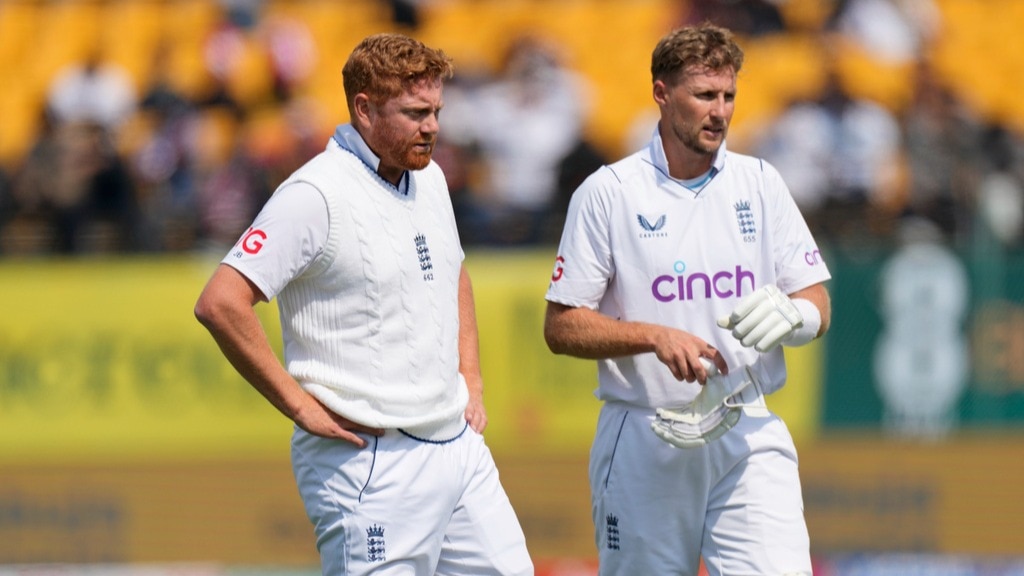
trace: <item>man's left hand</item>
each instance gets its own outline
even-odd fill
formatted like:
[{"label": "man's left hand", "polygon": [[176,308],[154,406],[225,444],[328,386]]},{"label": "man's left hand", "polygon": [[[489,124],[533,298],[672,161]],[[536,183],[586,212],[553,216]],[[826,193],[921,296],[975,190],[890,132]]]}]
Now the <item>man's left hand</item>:
[{"label": "man's left hand", "polygon": [[776,347],[803,325],[803,317],[789,297],[772,284],[768,284],[741,300],[737,306],[729,316],[719,319],[717,324],[722,328],[731,329],[732,335],[746,347],[753,347],[759,352],[768,352]]}]

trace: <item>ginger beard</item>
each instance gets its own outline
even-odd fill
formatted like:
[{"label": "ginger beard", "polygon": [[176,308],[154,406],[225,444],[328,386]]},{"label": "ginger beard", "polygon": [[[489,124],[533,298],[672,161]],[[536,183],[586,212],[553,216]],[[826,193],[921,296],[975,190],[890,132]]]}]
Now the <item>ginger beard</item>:
[{"label": "ginger beard", "polygon": [[378,108],[375,120],[370,125],[372,148],[384,166],[401,170],[421,170],[429,165],[439,129],[438,116],[441,106],[442,82],[438,79],[423,79],[412,84],[398,96],[385,102]]},{"label": "ginger beard", "polygon": [[392,123],[385,122],[373,125],[373,137],[376,144],[377,152],[383,164],[399,167],[405,170],[421,170],[429,164],[436,139],[436,135],[427,135],[418,130],[411,134],[402,131]]}]

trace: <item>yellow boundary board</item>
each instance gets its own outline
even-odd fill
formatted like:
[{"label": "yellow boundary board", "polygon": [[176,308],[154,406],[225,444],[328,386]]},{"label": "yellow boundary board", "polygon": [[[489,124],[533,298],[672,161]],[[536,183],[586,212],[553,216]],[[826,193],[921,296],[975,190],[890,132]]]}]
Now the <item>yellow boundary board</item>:
[{"label": "yellow boundary board", "polygon": [[[196,256],[135,259],[0,261],[0,295],[5,307],[0,319],[0,462],[124,461],[268,456],[286,452],[292,426],[235,373],[191,312],[196,298],[217,263],[217,259]],[[596,370],[592,362],[550,354],[542,338],[544,295],[552,266],[552,254],[543,251],[475,251],[466,256],[476,295],[489,420],[488,440],[496,454],[581,454],[588,450],[599,404],[593,396]],[[786,419],[797,440],[815,435],[818,419],[820,359],[817,346],[790,351],[791,384],[769,400],[770,405]],[[275,303],[257,306],[274,346],[281,349]]]}]

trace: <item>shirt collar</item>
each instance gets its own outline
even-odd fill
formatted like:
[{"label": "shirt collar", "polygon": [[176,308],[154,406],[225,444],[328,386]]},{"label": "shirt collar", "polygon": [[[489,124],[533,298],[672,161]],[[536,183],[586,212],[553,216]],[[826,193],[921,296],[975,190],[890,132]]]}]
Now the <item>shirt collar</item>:
[{"label": "shirt collar", "polygon": [[[380,162],[380,158],[371,150],[357,130],[353,127],[351,123],[345,123],[337,126],[333,136],[333,139],[339,146],[353,154],[365,164],[376,174],[378,170]],[[397,188],[400,193],[407,193],[408,185],[407,171],[401,179]],[[381,182],[386,182],[382,178]]]},{"label": "shirt collar", "polygon": [[[662,139],[658,127],[655,126],[650,147],[651,160],[655,167],[668,176],[670,175],[667,159],[665,153]],[[726,142],[723,142],[716,153],[712,163],[712,170],[714,174],[723,171],[727,150]]]}]

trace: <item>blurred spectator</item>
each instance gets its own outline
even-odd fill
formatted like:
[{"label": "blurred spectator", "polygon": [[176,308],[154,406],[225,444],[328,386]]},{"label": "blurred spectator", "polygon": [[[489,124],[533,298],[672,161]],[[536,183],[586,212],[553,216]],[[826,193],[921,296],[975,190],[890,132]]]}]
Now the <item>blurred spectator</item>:
[{"label": "blurred spectator", "polygon": [[196,155],[196,186],[198,221],[198,239],[202,246],[218,252],[225,250],[237,241],[263,205],[269,194],[266,182],[259,167],[248,156],[243,135],[229,118],[227,126],[222,123],[224,119],[206,118],[200,131],[208,133],[197,139],[207,143],[197,145],[201,153]]},{"label": "blurred spectator", "polygon": [[1024,165],[1024,154],[1024,142],[1019,135],[1013,133],[1000,126],[992,126],[986,133],[982,144],[986,165],[983,171],[984,175],[979,184],[977,198],[977,213],[990,234],[1005,247],[1013,247],[1018,245],[1024,235]]},{"label": "blurred spectator", "polygon": [[298,87],[309,78],[315,68],[318,56],[315,42],[310,31],[305,24],[297,20],[280,16],[276,16],[263,19],[260,29],[260,36],[270,62],[273,81],[273,91],[276,102],[285,102],[295,96]]},{"label": "blurred spectator", "polygon": [[425,2],[425,0],[385,0],[391,16],[391,21],[398,26],[410,30],[415,30],[420,27],[421,19],[421,7]]},{"label": "blurred spectator", "polygon": [[774,120],[757,146],[757,153],[764,157],[780,171],[813,231],[828,240],[853,239],[870,236],[869,225],[885,224],[878,221],[870,222],[872,203],[883,202],[896,191],[903,143],[900,127],[894,115],[874,102],[849,97],[836,74],[831,74],[818,100],[795,101]]},{"label": "blurred spectator", "polygon": [[689,2],[684,24],[698,24],[706,20],[728,28],[738,35],[752,37],[785,32],[786,26],[778,5],[787,0],[703,0],[696,2]]},{"label": "blurred spectator", "polygon": [[235,26],[241,29],[248,30],[256,27],[262,16],[263,10],[266,4],[265,0],[216,0],[220,6],[227,19]]},{"label": "blurred spectator", "polygon": [[981,127],[978,121],[946,86],[941,84],[927,65],[921,64],[917,69],[913,99],[901,117],[908,173],[908,195],[904,212],[929,219],[950,239],[958,235],[964,237],[970,228],[974,201],[971,197],[971,190],[976,186],[981,160]]},{"label": "blurred spectator", "polygon": [[0,165],[0,255],[7,251],[6,240],[8,223],[14,218],[16,211],[16,206],[13,195],[11,183],[7,171]]},{"label": "blurred spectator", "polygon": [[456,121],[446,126],[446,132],[453,140],[465,143],[479,151],[480,167],[483,174],[464,208],[463,228],[467,233],[466,242],[500,245],[535,244],[543,238],[558,189],[558,170],[563,160],[583,140],[583,124],[588,112],[588,88],[580,77],[563,66],[556,47],[537,37],[523,35],[511,43],[498,76],[469,92],[467,98],[448,102],[446,110],[471,121]]},{"label": "blurred spectator", "polygon": [[169,77],[169,47],[161,44],[154,56],[153,75],[140,104],[140,113],[136,123],[141,134],[138,142],[129,147],[127,161],[137,188],[143,220],[141,243],[145,250],[177,250],[189,248],[196,235],[196,210],[194,196],[194,178],[190,161],[190,130],[199,105],[175,88]]},{"label": "blurred spectator", "polygon": [[910,63],[920,58],[939,30],[940,22],[940,12],[932,0],[836,0],[833,10],[826,24],[826,31],[834,32],[858,44],[876,58],[891,63]]},{"label": "blurred spectator", "polygon": [[14,186],[14,197],[17,204],[17,218],[36,231],[45,247],[60,253],[71,254],[133,250],[138,247],[138,208],[131,179],[113,143],[110,133],[100,124],[86,121],[61,123],[48,121],[45,129],[31,150]]},{"label": "blurred spectator", "polygon": [[95,51],[83,62],[73,64],[60,71],[49,87],[47,105],[58,123],[79,122],[93,123],[109,130],[115,130],[134,112],[136,104],[136,93],[133,83],[125,71],[116,65],[103,61]]},{"label": "blurred spectator", "polygon": [[84,60],[66,67],[55,76],[48,90],[43,127],[16,179],[14,190],[19,225],[27,226],[43,245],[54,251],[67,254],[134,250],[139,247],[138,204],[131,178],[118,151],[116,140],[122,126],[135,112],[137,103],[134,85],[125,71],[118,66],[103,61],[98,51],[94,51]]}]

